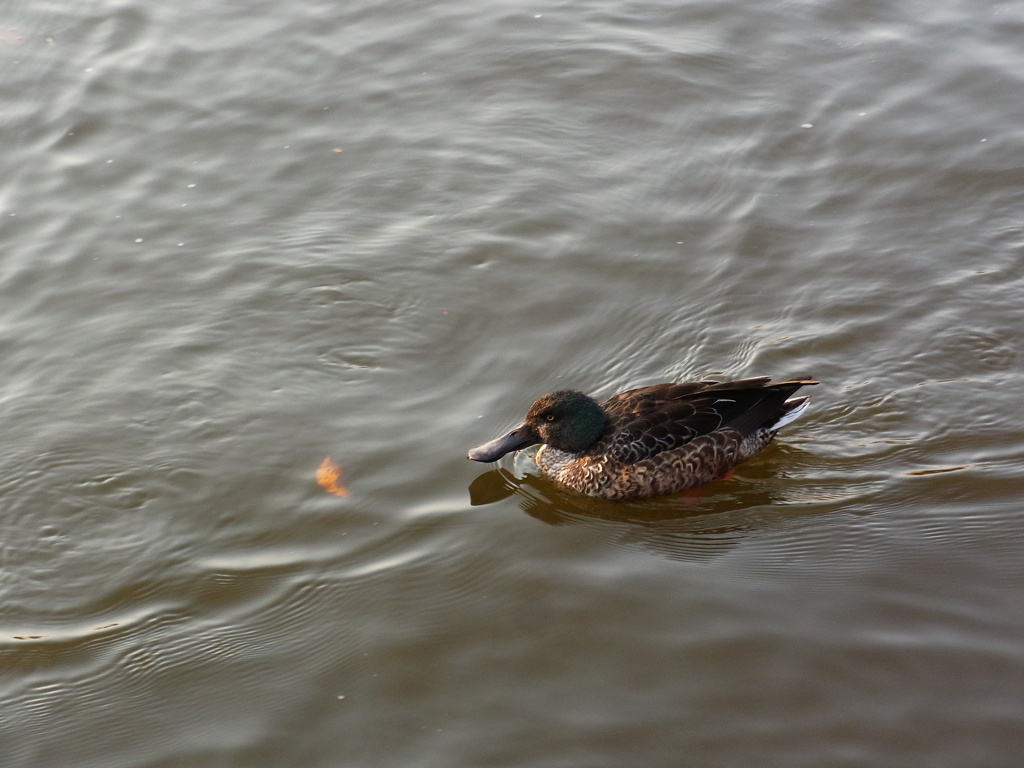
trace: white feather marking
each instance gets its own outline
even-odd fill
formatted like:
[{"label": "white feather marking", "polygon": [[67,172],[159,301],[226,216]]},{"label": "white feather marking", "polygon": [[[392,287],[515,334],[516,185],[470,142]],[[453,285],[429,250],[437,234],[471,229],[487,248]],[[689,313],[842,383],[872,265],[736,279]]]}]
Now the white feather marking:
[{"label": "white feather marking", "polygon": [[809,404],[810,396],[806,396],[801,398],[796,398],[786,401],[789,404],[796,404],[792,409],[778,420],[775,424],[771,425],[770,429],[776,430],[790,423],[799,417],[807,408]]}]

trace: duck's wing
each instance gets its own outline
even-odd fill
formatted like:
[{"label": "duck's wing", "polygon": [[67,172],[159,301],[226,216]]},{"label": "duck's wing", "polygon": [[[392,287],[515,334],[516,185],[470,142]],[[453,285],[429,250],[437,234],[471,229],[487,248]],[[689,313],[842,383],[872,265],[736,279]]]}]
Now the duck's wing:
[{"label": "duck's wing", "polygon": [[632,463],[684,445],[696,437],[729,427],[734,429],[744,436],[762,427],[769,426],[786,412],[785,402],[789,396],[803,385],[817,383],[810,379],[794,380],[772,384],[768,376],[730,382],[702,381],[663,384],[635,389],[619,394],[601,404],[610,417],[609,429],[594,450],[602,452],[617,461]]}]

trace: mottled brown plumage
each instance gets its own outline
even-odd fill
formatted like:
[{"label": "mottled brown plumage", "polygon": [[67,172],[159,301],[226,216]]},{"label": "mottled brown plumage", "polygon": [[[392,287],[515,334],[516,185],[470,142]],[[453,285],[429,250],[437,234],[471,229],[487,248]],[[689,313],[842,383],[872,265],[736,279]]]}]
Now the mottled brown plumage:
[{"label": "mottled brown plumage", "polygon": [[800,387],[818,383],[806,377],[772,384],[767,376],[730,382],[700,381],[654,385],[620,393],[599,404],[579,391],[563,390],[540,397],[531,407],[524,422],[509,433],[469,452],[469,459],[493,462],[508,452],[543,442],[535,460],[542,472],[561,483],[584,494],[612,499],[636,499],[668,494],[708,482],[726,473],[730,468],[761,450],[772,440],[778,428],[796,418],[806,406],[809,397],[789,399]]}]

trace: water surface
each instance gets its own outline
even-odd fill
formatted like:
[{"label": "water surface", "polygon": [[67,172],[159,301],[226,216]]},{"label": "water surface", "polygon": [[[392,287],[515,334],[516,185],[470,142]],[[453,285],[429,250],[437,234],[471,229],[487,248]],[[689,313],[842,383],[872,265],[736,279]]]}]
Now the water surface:
[{"label": "water surface", "polygon": [[[1024,570],[1020,567],[1024,278],[1024,5],[1017,3],[744,2],[536,4],[455,0],[433,3],[149,3],[10,3],[0,33],[0,113],[7,149],[0,159],[3,536],[0,548],[0,761],[5,766],[742,766],[1017,766],[1024,743]],[[465,461],[464,452],[516,421],[537,394],[569,385],[603,397],[633,386],[699,376],[807,375],[820,379],[810,411],[732,478],[680,496],[623,505],[571,496],[537,475],[526,453],[492,468]],[[314,476],[325,456],[338,463],[347,497],[323,492]]]}]

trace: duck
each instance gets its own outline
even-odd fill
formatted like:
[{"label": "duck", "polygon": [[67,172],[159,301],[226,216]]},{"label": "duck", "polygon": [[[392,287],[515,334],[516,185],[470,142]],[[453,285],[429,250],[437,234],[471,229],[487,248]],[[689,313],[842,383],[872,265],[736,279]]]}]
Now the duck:
[{"label": "duck", "polygon": [[679,492],[727,475],[734,466],[760,452],[774,439],[779,429],[797,419],[809,406],[810,396],[792,397],[800,388],[820,383],[806,376],[773,383],[769,376],[727,381],[701,380],[658,384],[624,391],[600,403],[580,391],[564,389],[542,395],[531,405],[523,421],[507,433],[468,451],[467,458],[479,462],[492,463],[509,453],[540,444],[534,459],[541,473],[569,489],[588,496],[621,501],[643,499]]}]

